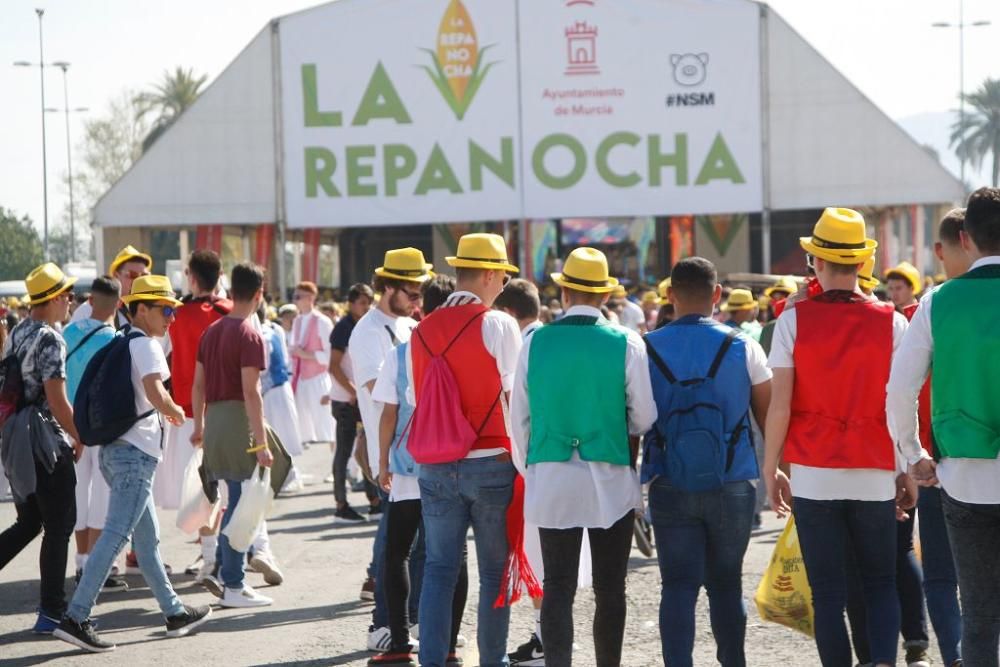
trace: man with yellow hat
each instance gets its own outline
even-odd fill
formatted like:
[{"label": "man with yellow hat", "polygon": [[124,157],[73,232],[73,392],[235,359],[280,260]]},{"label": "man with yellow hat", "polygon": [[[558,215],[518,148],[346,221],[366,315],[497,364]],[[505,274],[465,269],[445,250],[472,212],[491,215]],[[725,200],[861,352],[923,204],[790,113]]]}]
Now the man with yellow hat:
[{"label": "man with yellow hat", "polygon": [[[766,421],[765,479],[771,504],[780,516],[794,512],[804,563],[813,593],[817,649],[824,665],[852,665],[851,645],[843,617],[846,595],[844,576],[848,541],[861,569],[873,665],[895,665],[900,621],[896,587],[896,501],[905,510],[915,503],[915,488],[907,476],[897,471],[894,446],[886,423],[884,400],[893,353],[906,330],[906,319],[887,305],[869,299],[858,291],[858,272],[875,251],[877,243],[866,237],[865,221],[859,212],[843,208],[827,208],[815,226],[812,236],[799,239],[810,260],[823,292],[784,311],[776,326],[768,364],[773,368],[772,399]],[[790,464],[791,480],[777,466],[783,461]]]},{"label": "man with yellow hat", "polygon": [[[109,266],[108,274],[118,280],[121,286],[121,292],[123,296],[130,294],[132,283],[136,278],[145,275],[149,275],[153,265],[151,256],[138,250],[133,245],[128,245],[121,249]],[[89,303],[83,303],[72,313],[71,322],[91,318],[92,307]],[[128,311],[123,303],[115,317],[116,328],[120,329],[128,324]]]},{"label": "man with yellow hat", "polygon": [[656,410],[651,391],[645,347],[638,333],[606,322],[600,311],[619,282],[609,275],[605,254],[587,246],[572,251],[561,272],[551,277],[562,290],[565,317],[538,331],[526,341],[518,364],[511,408],[515,463],[525,476],[525,522],[538,526],[545,574],[541,624],[547,665],[567,665],[571,663],[573,642],[573,602],[577,586],[579,560],[584,529],[589,535],[597,609],[594,621],[594,639],[597,665],[620,665],[626,614],[625,584],[636,509],[642,506],[639,479],[634,467],[637,453],[631,446],[632,438],[643,434],[655,420]]},{"label": "man with yellow hat", "polygon": [[751,290],[744,288],[736,288],[731,291],[728,299],[719,309],[727,315],[726,325],[742,331],[757,341],[760,336],[761,326],[757,321],[758,303]]},{"label": "man with yellow hat", "polygon": [[630,299],[624,286],[619,284],[615,288],[611,295],[611,299],[616,305],[620,307],[619,320],[621,325],[638,333],[642,334],[646,332],[646,314],[642,307],[641,307]]},{"label": "man with yellow hat", "polygon": [[[184,636],[206,621],[211,613],[210,606],[194,607],[183,604],[172,588],[159,553],[159,530],[153,503],[153,477],[162,455],[163,417],[176,426],[184,421],[184,410],[173,401],[164,385],[171,375],[162,347],[154,338],[165,335],[181,302],[175,298],[169,279],[165,276],[145,275],[133,281],[131,292],[123,297],[131,323],[127,333],[106,346],[107,354],[101,363],[111,363],[125,355],[130,369],[129,377],[115,377],[100,372],[95,379],[110,382],[131,382],[135,403],[134,408],[135,422],[118,439],[102,447],[100,460],[111,490],[105,526],[92,550],[72,600],[54,636],[89,652],[107,652],[116,646],[99,638],[90,619],[90,613],[119,553],[132,537],[140,569],[166,620],[167,636]],[[91,397],[110,394],[110,387],[92,386],[85,389]]]},{"label": "man with yellow hat", "polygon": [[[15,353],[22,373],[25,408],[7,418],[0,441],[0,454],[5,472],[10,481],[17,517],[14,524],[0,535],[0,570],[44,530],[39,560],[40,576],[40,600],[34,632],[48,635],[55,629],[66,607],[64,588],[69,540],[75,525],[75,489],[74,448],[78,458],[82,450],[66,391],[65,343],[56,328],[67,317],[71,288],[77,279],[66,276],[56,264],[46,263],[34,269],[27,277],[29,316],[12,329],[5,343],[3,358]],[[43,438],[33,448],[31,434],[31,415],[38,415],[54,429],[54,439]]]},{"label": "man with yellow hat", "polygon": [[[511,460],[505,405],[512,387],[522,340],[518,324],[508,313],[490,309],[517,267],[509,262],[505,240],[497,234],[473,233],[460,238],[455,256],[445,258],[456,271],[456,289],[440,307],[420,322],[408,350],[409,399],[416,406],[407,448],[420,465],[419,482],[422,502],[428,510],[424,515],[427,551],[420,607],[420,665],[443,667],[448,659],[453,597],[469,525],[475,534],[480,583],[478,625],[479,659],[483,665],[505,665],[510,611],[505,594],[511,587],[519,594],[518,575],[526,564],[521,545],[524,505],[513,502],[516,472]],[[424,463],[432,452],[417,446],[436,442],[435,432],[425,431],[417,416],[427,409],[439,410],[468,423],[469,440],[432,458],[437,463]],[[443,396],[444,389],[429,394],[424,377],[441,377],[442,373],[453,376],[449,390],[459,395]],[[460,412],[442,404],[446,400]]]},{"label": "man with yellow hat", "polygon": [[764,290],[764,296],[767,300],[767,320],[763,326],[758,340],[765,352],[769,353],[775,325],[777,319],[787,304],[788,299],[799,291],[798,282],[791,276],[784,276]]},{"label": "man with yellow hat", "polygon": [[920,294],[923,286],[921,276],[918,270],[907,261],[903,261],[886,274],[887,291],[891,300],[899,311],[906,316],[910,320],[918,304],[916,296]]},{"label": "man with yellow hat", "polygon": [[[373,281],[374,291],[381,296],[376,306],[363,315],[351,332],[347,352],[350,359],[357,396],[357,404],[364,430],[366,445],[361,455],[367,469],[364,474],[372,480],[378,480],[380,456],[380,424],[383,404],[375,400],[372,395],[376,381],[387,356],[397,346],[408,341],[416,322],[412,316],[422,305],[421,286],[433,277],[432,265],[426,262],[421,249],[409,247],[385,252],[383,265],[375,269]],[[369,517],[379,521],[366,587],[374,589],[375,607],[367,644],[371,650],[385,650],[391,642],[388,610],[382,589],[384,582],[378,577],[384,556],[386,524],[384,508],[389,496],[375,486],[375,493],[370,497]],[[419,496],[416,478],[400,479],[399,485],[412,484],[408,490],[397,489],[399,498]]]}]

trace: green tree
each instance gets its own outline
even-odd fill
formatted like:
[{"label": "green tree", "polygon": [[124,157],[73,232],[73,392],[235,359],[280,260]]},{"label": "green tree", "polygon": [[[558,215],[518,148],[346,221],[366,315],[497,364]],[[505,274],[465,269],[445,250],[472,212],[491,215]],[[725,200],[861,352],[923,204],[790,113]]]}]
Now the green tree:
[{"label": "green tree", "polygon": [[149,114],[155,113],[157,116],[152,128],[142,142],[142,152],[147,151],[152,145],[176,120],[182,113],[194,103],[207,79],[207,75],[195,76],[193,69],[185,69],[179,66],[173,72],[165,71],[159,83],[152,85],[152,90],[141,93],[135,98],[138,106],[137,120],[141,120]]},{"label": "green tree", "polygon": [[0,246],[0,280],[11,280],[24,279],[31,270],[43,262],[43,248],[38,234],[27,215],[18,218],[14,211],[0,207],[0,239],[4,239]]},{"label": "green tree", "polygon": [[969,161],[976,169],[980,169],[987,156],[992,155],[992,187],[1000,187],[1000,79],[987,78],[976,91],[963,96],[968,107],[964,116],[954,123],[952,127],[951,144],[960,158]]}]

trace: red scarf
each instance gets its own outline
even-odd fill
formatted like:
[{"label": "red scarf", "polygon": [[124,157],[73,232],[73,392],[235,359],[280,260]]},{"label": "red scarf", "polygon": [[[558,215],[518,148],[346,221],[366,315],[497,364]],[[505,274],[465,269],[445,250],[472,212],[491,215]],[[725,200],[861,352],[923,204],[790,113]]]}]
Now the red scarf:
[{"label": "red scarf", "polygon": [[512,498],[507,510],[507,521],[508,555],[499,593],[494,603],[494,608],[500,608],[512,604],[520,599],[523,587],[527,588],[528,596],[537,599],[542,597],[542,587],[530,565],[524,550],[524,501],[525,487],[523,478],[519,473],[515,478]]}]

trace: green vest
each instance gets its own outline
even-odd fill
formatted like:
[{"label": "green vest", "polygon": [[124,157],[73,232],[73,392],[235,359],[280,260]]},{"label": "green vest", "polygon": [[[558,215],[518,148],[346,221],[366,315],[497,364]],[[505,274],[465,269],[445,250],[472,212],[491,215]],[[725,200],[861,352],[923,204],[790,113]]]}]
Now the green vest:
[{"label": "green vest", "polygon": [[1000,265],[986,265],[945,283],[932,296],[931,321],[934,346],[932,360],[932,424],[935,441],[943,457],[994,459],[1000,452],[1000,331],[992,320],[994,304],[1000,285]]},{"label": "green vest", "polygon": [[581,315],[563,318],[532,333],[527,382],[531,419],[531,435],[526,464],[569,461],[576,449],[582,460],[627,466],[631,464],[625,389],[625,362],[627,334],[602,320]]}]

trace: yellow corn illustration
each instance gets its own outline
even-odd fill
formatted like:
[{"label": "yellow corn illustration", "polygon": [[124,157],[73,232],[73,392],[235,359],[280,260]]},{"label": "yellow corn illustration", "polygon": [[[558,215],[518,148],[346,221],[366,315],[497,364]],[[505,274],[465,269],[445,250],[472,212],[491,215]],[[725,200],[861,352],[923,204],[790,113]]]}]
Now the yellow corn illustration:
[{"label": "yellow corn illustration", "polygon": [[461,0],[451,0],[442,18],[438,32],[437,57],[455,98],[459,102],[463,101],[479,56],[477,39],[474,25],[468,12]]}]

